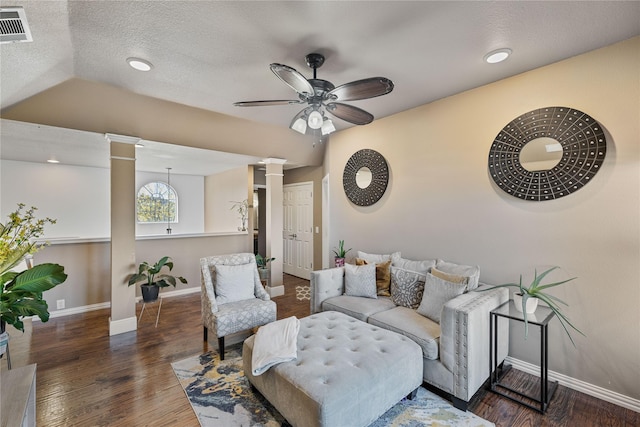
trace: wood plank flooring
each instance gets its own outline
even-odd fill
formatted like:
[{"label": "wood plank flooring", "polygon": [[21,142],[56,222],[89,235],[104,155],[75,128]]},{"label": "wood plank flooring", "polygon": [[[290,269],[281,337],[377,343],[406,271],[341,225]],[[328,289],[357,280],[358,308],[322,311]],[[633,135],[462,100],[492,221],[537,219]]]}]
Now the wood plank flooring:
[{"label": "wood plank flooring", "polygon": [[[30,341],[29,345],[16,344],[11,356],[14,367],[37,362],[37,426],[198,426],[198,422],[172,370],[170,363],[217,347],[216,338],[210,336],[209,344],[202,342],[202,327],[200,321],[200,294],[196,294],[164,299],[158,327],[154,328],[156,307],[148,305],[137,331],[108,337],[109,310],[99,310],[87,313],[51,319],[48,323],[33,322],[32,335],[21,337]],[[543,415],[487,391],[482,391],[469,407],[471,411],[499,426],[640,426],[640,414],[602,401],[559,385],[547,414]],[[296,301],[295,286],[309,282],[285,274],[285,295],[274,299],[278,305],[278,318],[293,316],[303,317],[309,314],[309,301]],[[526,387],[531,386],[535,377],[515,370],[513,380]],[[4,358],[0,363],[6,369]]]}]

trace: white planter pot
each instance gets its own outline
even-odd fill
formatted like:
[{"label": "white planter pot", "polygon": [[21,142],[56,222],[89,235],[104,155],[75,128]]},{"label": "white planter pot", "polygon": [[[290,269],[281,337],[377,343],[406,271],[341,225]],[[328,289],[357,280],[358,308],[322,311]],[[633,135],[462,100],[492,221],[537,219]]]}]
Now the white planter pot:
[{"label": "white planter pot", "polygon": [[[536,310],[538,305],[539,299],[534,297],[530,297],[527,299],[525,311],[528,314],[534,313]],[[522,312],[522,295],[518,293],[514,293],[514,304],[517,311]]]}]

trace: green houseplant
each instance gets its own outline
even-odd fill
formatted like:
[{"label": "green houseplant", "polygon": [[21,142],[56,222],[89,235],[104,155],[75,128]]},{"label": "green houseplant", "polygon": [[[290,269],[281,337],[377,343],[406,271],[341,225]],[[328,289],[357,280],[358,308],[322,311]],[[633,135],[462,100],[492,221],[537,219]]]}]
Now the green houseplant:
[{"label": "green houseplant", "polygon": [[344,266],[345,259],[346,255],[352,248],[350,248],[346,250],[344,248],[344,240],[339,240],[339,243],[338,248],[333,250],[335,257],[334,259],[336,267],[340,267]]},{"label": "green houseplant", "polygon": [[263,256],[260,254],[256,254],[255,257],[260,276],[261,279],[266,280],[268,276],[268,263],[275,260],[274,256],[269,258]]},{"label": "green houseplant", "polygon": [[138,272],[129,276],[128,281],[129,287],[137,283],[141,283],[141,289],[144,302],[152,302],[157,300],[159,293],[159,288],[164,287],[172,286],[176,287],[178,280],[184,284],[187,284],[187,280],[180,276],[176,277],[168,274],[162,273],[161,270],[166,267],[170,272],[174,267],[173,261],[169,256],[165,256],[152,265],[145,261],[139,265]]},{"label": "green houseplant", "polygon": [[[531,314],[533,310],[527,310],[528,301],[533,298],[543,301],[555,314],[575,348],[575,344],[569,330],[569,327],[573,329],[584,336],[582,332],[572,324],[568,318],[562,312],[561,308],[558,303],[568,306],[568,304],[560,299],[544,291],[550,288],[555,287],[576,279],[575,277],[557,282],[541,285],[542,280],[551,272],[559,267],[555,266],[538,275],[536,269],[533,280],[529,286],[522,285],[522,276],[521,274],[519,283],[510,283],[494,286],[483,290],[487,290],[504,287],[512,287],[518,289],[514,296],[514,302],[518,310],[522,312],[525,325],[525,339],[528,334],[528,326],[527,313]],[[521,298],[521,302],[515,302]]]},{"label": "green houseplant", "polygon": [[34,254],[45,245],[34,240],[43,235],[45,224],[56,224],[52,218],[36,219],[35,214],[36,206],[24,211],[25,204],[20,203],[17,210],[9,214],[9,220],[4,224],[0,224],[0,284],[1,288],[0,303],[0,332],[4,333],[6,324],[12,325],[20,331],[24,331],[23,318],[29,316],[38,316],[42,322],[47,322],[49,318],[48,306],[43,297],[44,292],[64,282],[67,277],[63,266],[51,263],[36,265],[29,269],[20,272],[10,271],[15,267],[28,255]]}]

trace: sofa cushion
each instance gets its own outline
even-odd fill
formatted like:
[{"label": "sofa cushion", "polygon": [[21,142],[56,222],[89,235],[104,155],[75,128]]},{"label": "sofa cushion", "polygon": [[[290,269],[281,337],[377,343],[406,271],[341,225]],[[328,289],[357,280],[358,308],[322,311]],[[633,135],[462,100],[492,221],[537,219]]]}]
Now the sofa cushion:
[{"label": "sofa cushion", "polygon": [[323,301],[321,306],[323,311],[337,311],[366,322],[369,316],[379,312],[395,308],[395,304],[388,297],[383,297],[375,299],[349,296],[344,295],[329,298]]},{"label": "sofa cushion", "polygon": [[439,349],[440,325],[427,318],[420,315],[414,310],[404,307],[397,307],[393,309],[384,311],[371,315],[368,320],[368,323],[404,335],[419,344],[422,349],[424,358],[434,360],[439,358]]},{"label": "sofa cushion", "polygon": [[406,270],[391,266],[391,298],[396,305],[402,306],[413,309],[416,309],[420,304],[424,290],[425,275],[417,272]]},{"label": "sofa cushion", "polygon": [[459,295],[463,294],[466,290],[467,285],[464,283],[455,283],[446,281],[429,273],[426,276],[423,298],[417,310],[418,314],[425,316],[435,322],[440,323],[441,313],[445,303]]},{"label": "sofa cushion", "polygon": [[[376,285],[377,295],[382,296],[390,296],[390,269],[392,261],[390,260],[385,262],[379,263],[375,263],[376,269]],[[355,258],[356,265],[366,265],[370,263],[363,259]]]},{"label": "sofa cushion", "polygon": [[401,258],[401,252],[396,252],[389,254],[371,254],[359,251],[357,253],[357,258],[363,259],[370,263],[376,263],[374,264],[385,262],[391,260],[392,262]]},{"label": "sofa cushion", "polygon": [[377,298],[376,283],[376,269],[375,264],[357,266],[349,264],[345,264],[345,295],[370,298]]},{"label": "sofa cushion", "polygon": [[436,265],[436,260],[428,260],[416,261],[403,258],[401,257],[393,261],[393,266],[399,268],[420,273],[425,274],[430,271],[430,269]]},{"label": "sofa cushion", "polygon": [[438,259],[436,264],[436,268],[441,271],[445,273],[452,274],[460,276],[468,277],[468,283],[467,290],[473,290],[477,288],[479,280],[480,272],[479,266],[474,266],[462,265],[449,262]]},{"label": "sofa cushion", "polygon": [[454,274],[446,273],[437,269],[436,267],[433,267],[430,272],[434,276],[449,282],[456,283],[464,284],[468,284],[469,277]]}]

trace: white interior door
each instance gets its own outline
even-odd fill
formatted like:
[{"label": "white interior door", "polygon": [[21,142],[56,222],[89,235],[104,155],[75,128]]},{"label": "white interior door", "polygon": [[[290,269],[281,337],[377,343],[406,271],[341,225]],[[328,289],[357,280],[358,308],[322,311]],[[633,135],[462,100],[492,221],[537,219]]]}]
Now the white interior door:
[{"label": "white interior door", "polygon": [[313,269],[313,182],[293,184],[283,186],[284,195],[283,200],[283,245],[284,249],[283,272],[289,274],[306,279],[310,279],[310,273]]}]

